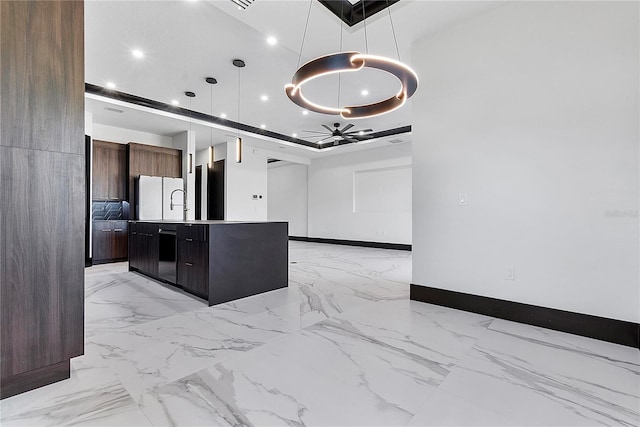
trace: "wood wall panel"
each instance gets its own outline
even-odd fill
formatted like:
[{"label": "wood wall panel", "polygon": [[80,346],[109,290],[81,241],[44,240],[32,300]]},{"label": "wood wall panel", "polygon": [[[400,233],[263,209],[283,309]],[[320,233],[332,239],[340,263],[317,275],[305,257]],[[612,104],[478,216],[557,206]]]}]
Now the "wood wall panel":
[{"label": "wood wall panel", "polygon": [[[80,154],[84,154],[84,22],[82,1],[3,1],[1,14],[0,37],[2,41],[1,57],[1,97],[8,102],[2,102],[2,145],[7,146]],[[72,99],[81,101],[68,102]]]},{"label": "wood wall panel", "polygon": [[1,375],[5,377],[60,362],[83,353],[84,277],[84,156],[0,146],[0,167],[2,171],[0,198],[4,202],[1,217],[2,240],[0,258],[3,265],[1,283]]},{"label": "wood wall panel", "polygon": [[84,305],[84,249],[85,203],[84,82],[84,21],[82,1],[3,1],[0,5],[0,107],[1,114],[0,163],[0,293],[0,398],[67,377],[69,359],[83,353]]}]

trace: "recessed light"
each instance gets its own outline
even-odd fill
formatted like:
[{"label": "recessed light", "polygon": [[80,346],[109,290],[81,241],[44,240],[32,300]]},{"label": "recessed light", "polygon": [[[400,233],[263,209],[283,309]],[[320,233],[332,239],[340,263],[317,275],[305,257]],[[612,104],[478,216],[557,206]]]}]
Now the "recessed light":
[{"label": "recessed light", "polygon": [[361,95],[363,96],[367,96],[369,93],[369,91],[365,89],[361,91]]},{"label": "recessed light", "polygon": [[179,105],[179,101],[174,99],[174,100],[171,101],[171,103],[175,106]]},{"label": "recessed light", "polygon": [[145,55],[144,54],[141,50],[137,49],[133,49],[135,50],[132,50],[132,54],[134,57],[139,59],[144,58]]},{"label": "recessed light", "polygon": [[107,82],[106,85],[107,88],[111,89],[115,89],[116,87],[115,83],[111,82]]},{"label": "recessed light", "polygon": [[260,99],[263,101],[265,101],[265,102],[269,100],[267,99],[269,99],[267,95],[261,95]]},{"label": "recessed light", "polygon": [[221,113],[220,116],[222,118],[226,118],[227,116],[227,114],[225,113]]},{"label": "recessed light", "polygon": [[298,134],[294,133],[293,132],[292,137],[296,138],[298,136],[296,135]]},{"label": "recessed light", "polygon": [[308,110],[303,110],[302,113],[304,115],[308,115],[309,114]]},{"label": "recessed light", "polygon": [[241,11],[242,9],[243,11],[243,8],[239,6],[236,8]]},{"label": "recessed light", "polygon": [[268,44],[272,46],[276,45],[278,41],[277,40],[275,37],[271,36],[266,39],[266,40]]},{"label": "recessed light", "polygon": [[266,125],[265,124],[261,124],[260,127],[261,129],[265,129],[266,127]]},{"label": "recessed light", "polygon": [[363,132],[362,130],[357,133],[360,135],[364,135],[364,130]]}]

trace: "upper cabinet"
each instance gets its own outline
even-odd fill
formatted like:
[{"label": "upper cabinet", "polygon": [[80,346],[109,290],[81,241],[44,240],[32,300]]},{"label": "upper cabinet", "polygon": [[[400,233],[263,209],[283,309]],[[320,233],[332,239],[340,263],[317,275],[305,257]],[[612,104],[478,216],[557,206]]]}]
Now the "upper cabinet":
[{"label": "upper cabinet", "polygon": [[130,142],[127,145],[129,163],[128,168],[128,200],[131,206],[135,206],[135,195],[134,186],[135,178],[141,175],[143,175],[178,178],[182,178],[182,151],[178,149],[148,145]]},{"label": "upper cabinet", "polygon": [[127,176],[128,178],[126,145],[103,141],[93,140],[93,164],[92,189],[93,193],[92,198],[95,200],[126,200]]}]

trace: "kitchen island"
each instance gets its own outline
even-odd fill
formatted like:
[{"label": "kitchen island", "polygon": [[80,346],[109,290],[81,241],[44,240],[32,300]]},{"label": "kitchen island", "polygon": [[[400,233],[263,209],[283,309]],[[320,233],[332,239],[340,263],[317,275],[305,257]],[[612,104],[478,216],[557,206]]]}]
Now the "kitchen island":
[{"label": "kitchen island", "polygon": [[253,222],[199,221],[129,221],[129,269],[181,288],[185,291],[207,300],[210,306],[288,286],[288,222]]}]

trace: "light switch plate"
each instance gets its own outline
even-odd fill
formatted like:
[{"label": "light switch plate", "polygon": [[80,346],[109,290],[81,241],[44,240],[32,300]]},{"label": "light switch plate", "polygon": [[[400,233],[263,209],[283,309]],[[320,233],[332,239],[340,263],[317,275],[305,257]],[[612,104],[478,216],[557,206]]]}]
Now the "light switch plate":
[{"label": "light switch plate", "polygon": [[459,193],[458,200],[459,205],[467,205],[468,203],[467,194],[465,193]]}]

